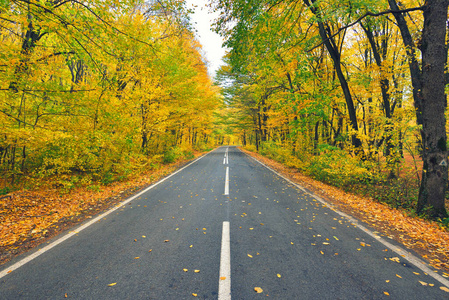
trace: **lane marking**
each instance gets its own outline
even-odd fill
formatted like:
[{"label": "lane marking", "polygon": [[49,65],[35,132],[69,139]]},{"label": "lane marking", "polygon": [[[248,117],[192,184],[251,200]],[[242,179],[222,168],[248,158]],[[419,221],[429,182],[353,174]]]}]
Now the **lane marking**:
[{"label": "lane marking", "polygon": [[223,163],[224,165],[229,164],[229,159],[228,161],[229,154],[228,152],[229,148],[226,148],[224,156]]},{"label": "lane marking", "polygon": [[53,242],[31,254],[21,260],[10,266],[0,272],[0,279],[8,274],[12,272],[46,252],[87,228],[93,224],[99,221],[103,218],[130,202],[167,180],[178,173],[182,171],[206,156],[207,155],[213,151],[205,154],[196,159],[187,165],[176,171],[145,189],[137,194],[120,203],[113,208],[98,216],[81,226],[77,228],[72,229],[70,232]]},{"label": "lane marking", "polygon": [[229,221],[224,221],[223,224],[222,234],[221,253],[220,262],[219,281],[218,300],[231,300],[231,269],[230,258],[231,260],[230,251],[230,236]]},{"label": "lane marking", "polygon": [[226,171],[225,184],[224,195],[229,195],[229,167],[226,167]]},{"label": "lane marking", "polygon": [[261,162],[255,158],[245,153],[245,154],[278,176],[301,190],[305,193],[308,194],[341,216],[347,218],[351,222],[358,228],[394,252],[398,254],[412,264],[448,288],[449,288],[449,280],[446,279],[427,266],[427,263],[398,246],[392,244],[364,226],[360,224],[358,220],[337,209],[333,204],[329,203],[323,199],[312,192],[307,191],[305,188],[289,179],[276,171],[270,167]]}]

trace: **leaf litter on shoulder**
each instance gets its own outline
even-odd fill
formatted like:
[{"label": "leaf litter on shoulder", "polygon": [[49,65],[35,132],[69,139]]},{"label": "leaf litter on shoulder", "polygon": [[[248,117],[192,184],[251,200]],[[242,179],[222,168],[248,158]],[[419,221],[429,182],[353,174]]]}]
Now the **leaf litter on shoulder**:
[{"label": "leaf litter on shoulder", "polygon": [[188,161],[181,161],[149,172],[121,182],[115,182],[103,187],[98,191],[83,187],[76,188],[67,193],[62,194],[60,190],[53,188],[49,185],[32,191],[24,190],[18,190],[0,198],[0,264],[5,263],[17,255],[39,245],[60,232],[119,204],[120,208],[117,213],[128,207],[120,205],[123,200],[177,169]]},{"label": "leaf litter on shoulder", "polygon": [[299,173],[297,170],[290,168],[256,153],[241,149],[244,152],[256,158],[260,161],[279,172],[293,181],[307,188],[333,205],[340,210],[353,216],[367,223],[381,233],[389,238],[394,239],[420,254],[425,259],[434,267],[449,272],[449,232],[439,226],[434,222],[409,216],[406,212],[396,209],[370,199],[345,192],[337,188],[318,181]]}]

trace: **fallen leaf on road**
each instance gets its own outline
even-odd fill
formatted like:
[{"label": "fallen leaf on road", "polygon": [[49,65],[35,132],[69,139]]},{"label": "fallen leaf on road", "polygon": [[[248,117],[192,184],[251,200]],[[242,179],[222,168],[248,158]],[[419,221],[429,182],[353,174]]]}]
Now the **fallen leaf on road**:
[{"label": "fallen leaf on road", "polygon": [[419,281],[420,284],[424,286],[427,286],[429,284],[425,283],[427,282]]},{"label": "fallen leaf on road", "polygon": [[198,295],[196,293],[192,293],[192,296],[197,297]]},{"label": "fallen leaf on road", "polygon": [[226,280],[226,277],[220,277],[220,280]]},{"label": "fallen leaf on road", "polygon": [[151,249],[147,252],[152,252],[152,249]]},{"label": "fallen leaf on road", "polygon": [[247,253],[248,257],[252,258],[253,256],[249,254],[248,255]]},{"label": "fallen leaf on road", "polygon": [[396,275],[398,278],[402,278],[400,275],[396,274]]},{"label": "fallen leaf on road", "polygon": [[254,291],[258,293],[262,293],[263,291],[263,289],[259,287],[255,287],[254,290]]},{"label": "fallen leaf on road", "polygon": [[136,257],[133,259],[139,259],[141,257]]},{"label": "fallen leaf on road", "polygon": [[194,273],[199,273],[201,271],[199,270],[194,270]]},{"label": "fallen leaf on road", "polygon": [[189,270],[184,268],[183,271],[185,272],[189,272],[187,271]]},{"label": "fallen leaf on road", "polygon": [[170,241],[168,240],[164,240],[165,243],[166,241],[166,243]]},{"label": "fallen leaf on road", "polygon": [[276,277],[281,278],[281,275],[279,274],[276,275],[278,276]]},{"label": "fallen leaf on road", "polygon": [[107,285],[110,287],[114,286],[118,283],[111,283]]},{"label": "fallen leaf on road", "polygon": [[384,292],[385,295],[389,296],[389,293],[388,292]]},{"label": "fallen leaf on road", "polygon": [[444,291],[449,293],[449,289],[446,287],[443,286],[439,288]]}]

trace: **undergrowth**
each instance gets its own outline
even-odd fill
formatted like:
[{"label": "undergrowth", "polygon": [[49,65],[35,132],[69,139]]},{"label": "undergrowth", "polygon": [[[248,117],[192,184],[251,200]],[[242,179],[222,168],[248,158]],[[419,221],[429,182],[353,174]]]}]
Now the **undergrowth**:
[{"label": "undergrowth", "polygon": [[[259,148],[259,153],[264,156],[274,160],[287,166],[301,171],[303,174],[325,183],[332,185],[354,194],[365,196],[394,208],[405,210],[409,215],[416,216],[416,207],[420,183],[417,174],[416,166],[408,166],[403,160],[395,172],[395,177],[391,179],[391,172],[386,167],[385,163],[379,160],[375,161],[371,160],[362,161],[356,157],[352,156],[346,151],[340,149],[329,145],[319,145],[316,150],[316,154],[314,155],[307,153],[292,153],[287,149],[280,146],[273,142],[265,142]],[[449,218],[443,220],[439,220],[441,225],[449,227]],[[245,147],[251,151],[255,151],[254,147]]]},{"label": "undergrowth", "polygon": [[159,170],[163,164],[171,164],[183,160],[189,160],[195,157],[194,150],[188,148],[172,147],[159,154],[147,155],[143,154],[135,155],[132,157],[122,157],[114,161],[106,160],[96,166],[90,166],[90,168],[85,168],[75,164],[66,162],[64,164],[60,163],[38,169],[33,172],[23,173],[20,178],[12,184],[8,176],[0,176],[0,195],[4,195],[14,191],[23,189],[30,190],[45,187],[56,189],[62,194],[68,193],[74,189],[80,187],[86,187],[91,190],[101,190],[101,187],[109,185],[115,182],[120,182],[139,175],[150,170]]}]

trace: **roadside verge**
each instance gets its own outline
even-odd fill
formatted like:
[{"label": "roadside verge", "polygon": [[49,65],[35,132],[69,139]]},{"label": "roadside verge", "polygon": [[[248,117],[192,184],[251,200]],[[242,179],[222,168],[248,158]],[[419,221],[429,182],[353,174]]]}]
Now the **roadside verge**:
[{"label": "roadside verge", "polygon": [[397,210],[368,198],[362,197],[345,192],[337,188],[318,181],[301,174],[298,170],[287,167],[273,160],[267,158],[259,154],[240,148],[244,153],[255,158],[284,176],[290,180],[304,187],[334,206],[339,210],[360,220],[368,224],[378,232],[380,236],[384,236],[388,239],[394,240],[417,253],[434,268],[441,270],[444,277],[449,278],[449,232],[434,222],[416,218],[408,215],[403,211]]}]

